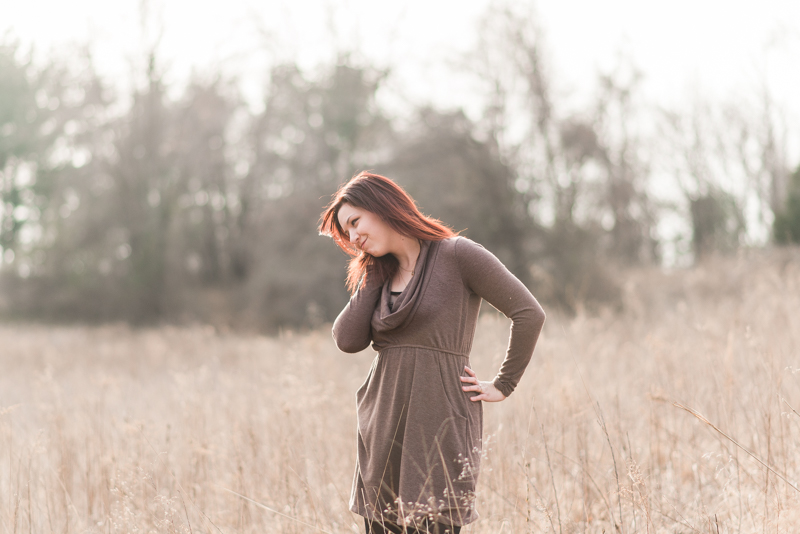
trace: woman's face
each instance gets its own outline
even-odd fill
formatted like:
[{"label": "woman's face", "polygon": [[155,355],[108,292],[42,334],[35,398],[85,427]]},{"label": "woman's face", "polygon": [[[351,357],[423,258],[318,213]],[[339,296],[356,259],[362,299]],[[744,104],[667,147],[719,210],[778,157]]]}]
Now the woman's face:
[{"label": "woman's face", "polygon": [[397,233],[377,215],[369,211],[355,207],[347,203],[343,203],[338,212],[337,217],[340,225],[344,232],[349,235],[349,241],[359,249],[375,257],[379,257],[391,252],[392,244]]}]

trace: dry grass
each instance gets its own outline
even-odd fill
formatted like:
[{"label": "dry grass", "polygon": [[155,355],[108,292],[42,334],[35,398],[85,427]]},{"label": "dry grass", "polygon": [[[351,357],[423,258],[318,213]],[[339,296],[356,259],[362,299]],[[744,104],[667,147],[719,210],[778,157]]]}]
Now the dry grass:
[{"label": "dry grass", "polygon": [[[800,259],[795,252],[711,262],[690,272],[668,275],[654,272],[630,274],[626,288],[627,312],[622,316],[560,318],[551,313],[534,360],[516,394],[503,403],[486,406],[486,456],[479,486],[478,507],[483,517],[463,533],[582,532],[656,533],[796,532],[800,527],[800,493],[782,478],[797,485],[800,478]],[[266,533],[357,532],[361,524],[347,507],[355,450],[354,392],[367,373],[372,354],[344,355],[335,350],[327,330],[272,338],[216,333],[213,329],[191,328],[133,331],[124,327],[60,328],[28,325],[0,327],[0,531],[7,533],[59,532],[253,532]],[[496,369],[504,349],[508,322],[490,314],[481,320],[472,363],[487,378]],[[699,412],[737,444],[691,414],[673,405],[674,401]],[[228,492],[249,496],[269,511]]]}]

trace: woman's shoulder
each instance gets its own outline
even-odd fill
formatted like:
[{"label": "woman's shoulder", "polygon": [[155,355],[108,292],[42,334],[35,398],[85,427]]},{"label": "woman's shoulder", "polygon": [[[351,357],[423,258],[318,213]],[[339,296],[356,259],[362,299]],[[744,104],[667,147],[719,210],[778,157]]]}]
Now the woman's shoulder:
[{"label": "woman's shoulder", "polygon": [[[481,246],[481,245],[467,237],[462,235],[454,235],[454,236],[442,239],[440,243],[448,245],[454,247],[459,243],[464,244],[469,244],[465,246]],[[457,246],[462,246],[461,244]]]},{"label": "woman's shoulder", "polygon": [[458,235],[446,238],[445,238],[436,242],[439,250],[439,254],[445,253],[446,254],[451,254],[455,255],[459,242],[464,240],[468,238],[461,236]]},{"label": "woman's shoulder", "polygon": [[469,261],[477,255],[479,256],[488,252],[482,245],[472,240],[467,237],[458,235],[439,241],[439,254],[443,253],[452,257],[458,262]]},{"label": "woman's shoulder", "polygon": [[486,249],[480,244],[465,236],[457,235],[443,240],[440,242],[457,254],[469,254],[471,250],[480,249]]}]

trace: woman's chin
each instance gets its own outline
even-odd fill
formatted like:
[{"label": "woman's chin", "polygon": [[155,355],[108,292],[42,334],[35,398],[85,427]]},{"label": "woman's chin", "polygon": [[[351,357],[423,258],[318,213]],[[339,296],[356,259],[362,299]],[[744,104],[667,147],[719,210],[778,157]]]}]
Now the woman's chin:
[{"label": "woman's chin", "polygon": [[387,252],[378,248],[373,247],[371,243],[367,243],[365,247],[361,248],[361,251],[374,257],[381,257],[386,256]]}]

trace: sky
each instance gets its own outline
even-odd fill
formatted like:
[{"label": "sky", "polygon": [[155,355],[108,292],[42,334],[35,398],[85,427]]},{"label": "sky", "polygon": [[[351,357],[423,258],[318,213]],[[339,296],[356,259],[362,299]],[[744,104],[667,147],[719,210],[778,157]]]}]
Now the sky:
[{"label": "sky", "polygon": [[[167,69],[167,81],[186,81],[192,72],[222,71],[238,79],[248,100],[257,107],[269,65],[279,61],[295,61],[308,70],[333,59],[340,50],[354,50],[379,65],[392,65],[392,94],[413,103],[428,102],[444,107],[471,107],[475,96],[453,76],[453,64],[476,46],[476,27],[494,0],[405,0],[399,3],[368,0],[116,0],[24,0],[0,0],[0,30],[34,46],[39,57],[69,53],[71,43],[89,43],[101,73],[122,86],[131,82],[131,65],[141,58],[141,49],[159,36],[159,50]],[[735,98],[766,83],[778,101],[784,102],[791,113],[800,116],[800,99],[793,97],[800,85],[800,4],[797,0],[674,0],[668,3],[637,0],[541,0],[534,3],[557,88],[565,94],[586,98],[599,71],[610,70],[621,55],[632,60],[645,75],[643,87],[648,99],[663,106],[677,105],[699,94],[712,99]]]},{"label": "sky", "polygon": [[[190,76],[221,73],[236,81],[252,111],[260,110],[271,64],[295,62],[309,73],[321,65],[331,65],[342,52],[350,52],[353,58],[392,72],[377,95],[383,110],[398,117],[426,103],[442,109],[464,109],[469,117],[478,118],[481,104],[479,84],[460,67],[478,45],[478,28],[490,7],[529,1],[544,42],[544,56],[557,99],[578,109],[591,101],[599,73],[609,73],[624,57],[642,72],[641,99],[649,106],[685,112],[696,101],[743,104],[757,100],[765,90],[772,96],[791,132],[789,161],[797,165],[800,155],[800,79],[800,0],[674,0],[667,2],[636,0],[404,0],[398,3],[369,0],[175,0],[0,0],[0,35],[32,47],[39,62],[54,56],[67,59],[75,55],[78,46],[88,45],[97,69],[122,95],[129,94],[137,73],[143,72],[143,52],[157,42],[166,85],[178,94]],[[767,229],[762,226],[756,242],[765,240]],[[669,185],[673,180],[655,181]]]}]

